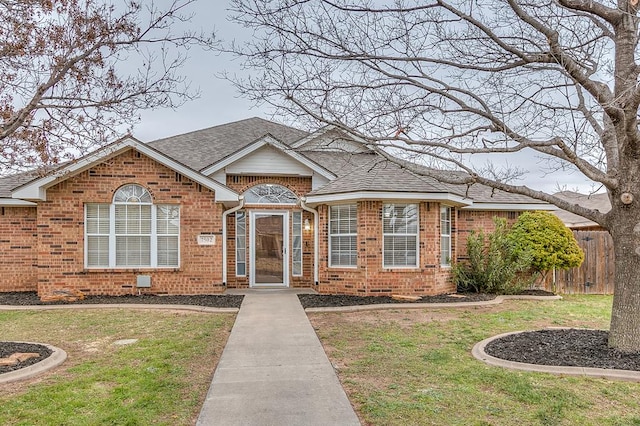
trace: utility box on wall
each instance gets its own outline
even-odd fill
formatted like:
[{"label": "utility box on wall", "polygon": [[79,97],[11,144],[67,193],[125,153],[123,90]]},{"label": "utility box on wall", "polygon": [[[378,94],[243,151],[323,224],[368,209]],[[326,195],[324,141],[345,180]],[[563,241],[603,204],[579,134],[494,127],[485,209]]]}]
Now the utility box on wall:
[{"label": "utility box on wall", "polygon": [[136,287],[139,288],[150,288],[151,286],[151,276],[149,275],[139,275],[137,276],[137,280]]}]

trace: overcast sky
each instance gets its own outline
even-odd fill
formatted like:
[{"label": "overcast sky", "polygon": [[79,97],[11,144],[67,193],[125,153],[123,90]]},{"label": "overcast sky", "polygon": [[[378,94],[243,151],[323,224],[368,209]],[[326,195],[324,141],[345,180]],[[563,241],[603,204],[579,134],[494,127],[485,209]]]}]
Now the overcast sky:
[{"label": "overcast sky", "polygon": [[[187,103],[175,111],[164,109],[143,112],[141,122],[134,127],[134,136],[145,142],[256,116],[271,120],[270,111],[266,106],[256,108],[248,100],[240,98],[231,83],[215,76],[224,72],[239,72],[239,64],[230,57],[192,49],[190,53],[190,57],[183,70],[185,76],[190,80],[193,87],[199,88],[201,95],[199,99]],[[215,30],[216,37],[226,41],[247,39],[250,35],[242,28],[228,21],[228,12],[229,2],[225,0],[200,0],[192,9],[195,14],[190,24],[194,29]],[[578,173],[555,173],[550,176],[537,169],[536,160],[530,152],[510,161],[511,166],[515,164],[530,171],[524,180],[516,183],[554,193],[560,188],[571,190],[578,189],[585,193],[591,191],[591,185]],[[158,5],[169,0],[155,0]]]}]

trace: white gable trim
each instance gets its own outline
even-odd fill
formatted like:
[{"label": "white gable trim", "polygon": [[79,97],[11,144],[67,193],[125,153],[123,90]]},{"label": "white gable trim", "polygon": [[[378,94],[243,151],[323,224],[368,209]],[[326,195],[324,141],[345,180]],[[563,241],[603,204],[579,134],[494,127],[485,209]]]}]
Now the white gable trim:
[{"label": "white gable trim", "polygon": [[551,211],[558,210],[558,208],[552,204],[538,203],[498,203],[482,203],[478,202],[461,208],[463,210],[486,211],[523,211],[534,210]]},{"label": "white gable trim", "polygon": [[416,200],[421,201],[435,201],[442,202],[446,204],[461,206],[468,206],[472,204],[472,200],[449,193],[434,193],[412,192],[389,192],[367,191],[358,191],[355,192],[320,195],[307,195],[306,200],[307,204],[311,205],[326,204],[338,204],[346,201],[369,200],[402,201]]},{"label": "white gable trim", "polygon": [[329,180],[335,179],[336,175],[300,154],[296,152],[270,135],[267,135],[233,154],[218,162],[201,170],[202,174],[209,176],[223,169],[233,163],[267,145],[271,146],[301,163],[315,172]]},{"label": "white gable trim", "polygon": [[36,203],[18,199],[8,198],[0,198],[0,206],[7,207],[34,207],[38,205]]},{"label": "white gable trim", "polygon": [[107,159],[112,158],[133,148],[142,154],[215,192],[216,201],[223,202],[238,202],[238,194],[224,185],[197,172],[138,141],[130,137],[128,137],[103,148],[55,171],[46,176],[37,179],[12,190],[12,198],[31,200],[39,200],[46,201],[46,190],[56,184],[82,172]]}]

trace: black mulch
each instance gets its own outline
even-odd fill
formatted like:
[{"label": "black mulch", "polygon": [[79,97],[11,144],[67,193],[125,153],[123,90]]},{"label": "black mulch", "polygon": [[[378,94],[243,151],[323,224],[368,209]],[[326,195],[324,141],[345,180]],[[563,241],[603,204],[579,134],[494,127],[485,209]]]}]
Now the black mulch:
[{"label": "black mulch", "polygon": [[492,356],[511,361],[542,365],[586,367],[640,371],[640,353],[629,354],[609,348],[607,343],[608,331],[575,329],[555,329],[553,330],[542,330],[509,335],[493,341],[485,347],[485,352]]},{"label": "black mulch", "polygon": [[45,346],[37,344],[13,342],[6,342],[0,341],[0,358],[6,358],[16,353],[37,353],[41,356],[37,358],[31,358],[22,362],[18,362],[16,365],[3,366],[5,365],[0,366],[0,374],[5,373],[27,367],[43,360],[50,356],[53,352]]},{"label": "black mulch", "polygon": [[41,302],[35,292],[9,292],[5,293],[0,293],[0,305],[41,305],[64,304],[173,304],[190,305],[210,307],[239,308],[243,299],[243,295],[187,295],[181,296],[135,295],[113,296],[86,296],[84,300],[73,302]]},{"label": "black mulch", "polygon": [[[387,296],[353,296],[333,295],[299,294],[298,296],[304,308],[349,306],[375,304],[398,303],[450,303],[486,301],[495,299],[496,294],[472,293],[460,293],[456,294],[451,294],[431,296],[424,296],[420,299],[416,301],[406,301],[396,300]],[[541,290],[525,290],[519,294],[524,295],[552,296],[555,294]]]}]

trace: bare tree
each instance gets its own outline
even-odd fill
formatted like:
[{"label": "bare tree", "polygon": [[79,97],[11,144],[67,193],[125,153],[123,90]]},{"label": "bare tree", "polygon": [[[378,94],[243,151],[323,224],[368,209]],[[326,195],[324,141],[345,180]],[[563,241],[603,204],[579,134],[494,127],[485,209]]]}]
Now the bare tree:
[{"label": "bare tree", "polygon": [[[445,168],[467,172],[446,174],[418,167],[416,171],[450,183],[481,184],[542,200],[597,222],[611,232],[615,244],[616,282],[609,345],[625,351],[640,351],[640,136],[637,123],[640,98],[638,51],[638,0],[599,1],[589,0],[410,0],[353,2],[345,0],[233,0],[232,19],[255,31],[251,42],[226,47],[258,74],[253,78],[235,81],[242,93],[254,99],[271,103],[295,117],[306,117],[350,131],[378,147],[381,154],[386,155],[385,147],[397,147],[414,156],[431,156]],[[545,158],[553,168],[574,169],[608,191],[613,208],[607,214],[578,206],[539,190],[514,183],[520,172],[496,167],[474,168],[468,160],[474,154],[513,154],[527,151]]]},{"label": "bare tree", "polygon": [[0,163],[5,173],[11,170],[55,163],[110,141],[123,131],[123,127],[132,127],[141,108],[174,107],[197,95],[179,73],[187,49],[192,46],[213,48],[213,39],[194,32],[174,32],[176,27],[191,19],[186,11],[195,0],[172,1],[164,10],[156,7],[153,2],[123,2],[120,8],[99,0],[0,0]]}]

